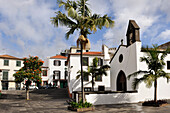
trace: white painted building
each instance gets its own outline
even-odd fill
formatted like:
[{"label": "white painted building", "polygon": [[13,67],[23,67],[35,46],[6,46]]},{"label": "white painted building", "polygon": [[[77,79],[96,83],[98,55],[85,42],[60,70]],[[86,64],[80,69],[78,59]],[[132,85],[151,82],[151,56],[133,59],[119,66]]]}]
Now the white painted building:
[{"label": "white painted building", "polygon": [[24,59],[15,57],[8,55],[0,55],[0,70],[2,70],[1,74],[0,75],[0,90],[20,90],[23,85],[24,84],[18,83],[15,82],[15,78],[13,76],[14,73],[20,69],[23,65],[23,60]]},{"label": "white painted building", "polygon": [[48,79],[49,81],[48,74],[49,68],[45,66],[43,66],[41,67],[42,71],[41,75],[42,81],[41,86],[47,86],[48,84]]},{"label": "white painted building", "polygon": [[[112,92],[107,94],[92,94],[86,95],[86,97],[87,101],[92,103],[96,105],[99,104],[108,104],[127,103],[131,103],[143,101],[148,100],[150,100],[154,98],[154,89],[153,85],[151,88],[146,88],[146,87],[145,83],[141,83],[137,89],[136,88],[137,92],[132,89],[132,85],[133,77],[129,80],[127,80],[127,76],[131,74],[140,70],[146,71],[148,68],[146,63],[140,61],[140,57],[146,56],[146,53],[142,51],[141,46],[142,48],[141,44],[139,32],[139,27],[134,20],[130,20],[129,23],[126,36],[127,36],[127,45],[125,45],[121,44],[118,48],[111,60],[110,63],[111,68],[110,71],[111,88]],[[157,93],[158,99],[170,99],[170,83],[167,83],[167,80],[163,78],[159,78],[158,81],[158,88]],[[170,53],[166,56],[165,60],[166,66],[165,64],[164,70],[166,73],[170,73]],[[170,42],[167,43],[160,46],[161,48],[165,48],[170,47]],[[138,75],[141,76],[143,75]]]},{"label": "white painted building", "polygon": [[[68,60],[67,58],[68,64],[68,70],[69,74],[68,79],[68,86],[70,95],[71,97],[73,92],[81,91],[81,77],[78,79],[76,79],[77,73],[81,68],[80,61],[80,49],[76,47],[71,47],[70,50],[70,54],[68,56]],[[99,60],[98,64],[99,66],[104,65],[109,65],[110,57],[109,52],[110,52],[107,46],[103,45],[102,50],[102,52],[89,52],[89,50],[83,50],[83,71],[87,71],[88,66],[90,66],[94,58],[97,57]],[[111,72],[107,71],[107,76],[103,76],[98,79],[100,80],[95,80],[94,90],[97,92],[100,87],[104,87],[105,90],[110,90],[110,73]],[[84,90],[87,91],[91,91],[92,83],[91,85],[91,81],[92,79],[90,75],[83,83],[84,83]]]},{"label": "white painted building", "polygon": [[68,87],[67,86],[67,68],[66,63],[67,57],[59,55],[54,56],[50,57],[45,60],[45,66],[49,67],[48,68],[48,73],[47,71],[48,77],[48,81],[47,78],[43,78],[46,79],[46,83],[44,80],[44,84],[49,83],[47,84],[51,84],[51,86],[62,88]]}]

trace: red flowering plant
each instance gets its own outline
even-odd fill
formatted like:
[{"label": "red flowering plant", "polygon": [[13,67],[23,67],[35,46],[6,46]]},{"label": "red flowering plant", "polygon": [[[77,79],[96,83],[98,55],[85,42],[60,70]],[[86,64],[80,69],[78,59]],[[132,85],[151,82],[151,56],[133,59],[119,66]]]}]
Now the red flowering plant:
[{"label": "red flowering plant", "polygon": [[27,90],[29,86],[32,80],[33,83],[34,82],[38,83],[37,84],[42,82],[41,77],[41,66],[42,66],[44,62],[41,60],[36,56],[35,57],[31,56],[28,58],[24,58],[24,63],[23,61],[24,66],[12,76],[16,77],[15,78],[16,82],[21,82],[25,80],[27,80],[26,86],[27,88],[26,88]]}]

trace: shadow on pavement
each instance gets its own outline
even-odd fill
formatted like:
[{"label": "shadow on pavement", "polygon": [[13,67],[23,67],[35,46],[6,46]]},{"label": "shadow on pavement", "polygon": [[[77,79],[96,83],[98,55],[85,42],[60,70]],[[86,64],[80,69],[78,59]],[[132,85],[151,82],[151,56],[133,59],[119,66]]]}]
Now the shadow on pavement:
[{"label": "shadow on pavement", "polygon": [[30,97],[34,99],[33,100],[41,99],[44,100],[49,100],[54,99],[52,100],[57,99],[69,99],[69,98],[68,94],[67,89],[63,88],[61,89],[44,89],[34,90],[30,91]]}]

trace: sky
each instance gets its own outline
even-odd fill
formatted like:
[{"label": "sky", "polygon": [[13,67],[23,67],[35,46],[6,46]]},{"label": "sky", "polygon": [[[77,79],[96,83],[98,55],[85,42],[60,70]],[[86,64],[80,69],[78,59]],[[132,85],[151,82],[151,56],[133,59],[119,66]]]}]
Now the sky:
[{"label": "sky", "polygon": [[[67,40],[65,38],[65,34],[68,30],[65,26],[54,27],[50,21],[50,17],[55,17],[55,13],[59,10],[57,3],[57,0],[0,0],[0,54],[6,54],[22,58],[22,57],[35,56],[39,56],[42,60],[50,56],[54,56],[64,50],[68,49],[72,46],[76,46],[76,40],[78,37],[80,33],[76,32]],[[170,41],[170,14],[169,10],[170,4],[169,0],[89,0],[88,2],[92,12],[93,13],[101,14],[101,16],[106,14],[112,18],[116,22],[113,28],[99,30],[94,34],[89,35],[88,37],[91,43],[91,51],[101,51],[102,47],[102,44],[104,44],[111,48],[114,47],[118,47],[122,39],[124,40],[124,44],[126,44],[126,33],[128,25],[128,20],[135,20],[140,28],[140,37],[143,46],[148,45],[157,44],[159,45]]]}]

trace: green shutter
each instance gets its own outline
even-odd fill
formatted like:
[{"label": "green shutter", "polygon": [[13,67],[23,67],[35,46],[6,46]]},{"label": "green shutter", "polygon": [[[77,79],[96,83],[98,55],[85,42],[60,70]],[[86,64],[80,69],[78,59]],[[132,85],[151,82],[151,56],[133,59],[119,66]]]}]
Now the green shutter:
[{"label": "green shutter", "polygon": [[21,61],[16,61],[16,66],[20,66],[19,67],[21,66]]},{"label": "green shutter", "polygon": [[4,66],[9,66],[9,60],[4,60]]},{"label": "green shutter", "polygon": [[5,71],[3,73],[3,80],[8,80],[8,73],[9,72]]}]

